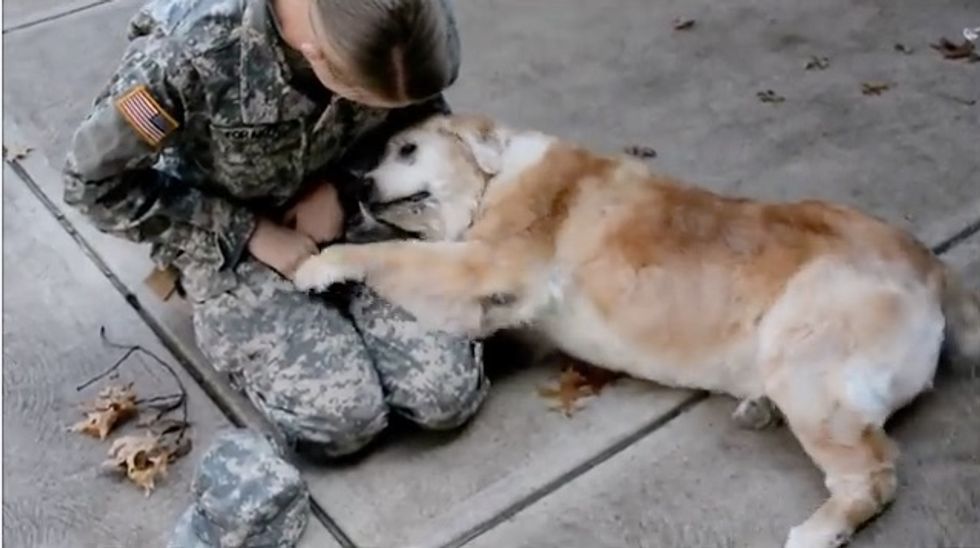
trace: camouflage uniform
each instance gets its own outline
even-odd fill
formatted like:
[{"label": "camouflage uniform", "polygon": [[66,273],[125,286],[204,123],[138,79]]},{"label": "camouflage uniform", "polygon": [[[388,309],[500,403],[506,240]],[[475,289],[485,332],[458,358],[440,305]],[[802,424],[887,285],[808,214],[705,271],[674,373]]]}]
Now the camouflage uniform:
[{"label": "camouflage uniform", "polygon": [[[310,180],[323,179],[325,172],[366,163],[394,130],[446,106],[441,97],[419,106],[389,111],[368,108],[333,95],[319,85],[307,64],[282,42],[266,0],[153,0],[130,23],[130,44],[118,70],[73,138],[66,167],[65,202],[82,210],[101,230],[151,245],[154,261],[179,269],[181,283],[193,304],[196,335],[204,352],[287,436],[322,455],[344,455],[362,447],[386,425],[388,411],[394,411],[423,426],[438,429],[457,427],[477,410],[487,391],[478,344],[439,333],[426,333],[406,314],[359,287],[350,292],[349,307],[334,306],[325,298],[297,292],[289,282],[245,253],[257,214],[280,214]],[[131,92],[142,89],[164,113],[151,121],[165,135],[158,143],[148,139],[120,107]]]}]

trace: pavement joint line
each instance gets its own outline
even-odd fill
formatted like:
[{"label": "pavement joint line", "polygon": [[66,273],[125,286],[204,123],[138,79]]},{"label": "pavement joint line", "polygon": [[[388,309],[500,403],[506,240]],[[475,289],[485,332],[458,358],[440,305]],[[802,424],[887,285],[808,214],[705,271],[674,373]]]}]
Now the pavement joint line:
[{"label": "pavement joint line", "polygon": [[978,219],[931,248],[934,254],[938,256],[942,255],[949,251],[958,244],[968,239],[972,236],[980,231],[980,217]]},{"label": "pavement joint line", "polygon": [[596,455],[536,489],[530,494],[518,500],[499,513],[447,543],[441,548],[460,548],[514,516],[520,512],[625,450],[707,399],[710,394],[702,390],[691,395],[667,412],[606,448]]},{"label": "pavement joint line", "polygon": [[310,498],[312,514],[317,518],[340,545],[344,548],[359,548],[334,519],[323,509],[311,494]]},{"label": "pavement joint line", "polygon": [[113,2],[115,0],[96,0],[87,4],[80,5],[61,12],[57,12],[42,16],[35,19],[30,19],[17,24],[8,28],[3,29],[2,34],[6,35],[21,30],[27,29],[66,17],[96,7]]}]

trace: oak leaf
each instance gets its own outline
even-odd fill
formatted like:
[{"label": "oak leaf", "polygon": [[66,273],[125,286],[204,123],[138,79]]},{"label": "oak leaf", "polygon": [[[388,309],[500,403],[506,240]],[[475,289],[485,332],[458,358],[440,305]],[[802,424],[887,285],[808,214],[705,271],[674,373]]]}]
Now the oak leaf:
[{"label": "oak leaf", "polygon": [[962,43],[958,44],[944,37],[936,43],[930,44],[930,47],[940,52],[945,59],[954,60],[965,60],[968,62],[975,62],[980,61],[980,55],[976,51],[976,44],[968,40],[964,40]]},{"label": "oak leaf", "polygon": [[90,405],[85,419],[70,427],[71,431],[78,432],[104,440],[116,425],[120,424],[136,415],[138,410],[136,396],[132,383],[124,386],[112,385],[102,390]]},{"label": "oak leaf", "polygon": [[5,160],[15,161],[24,159],[33,151],[32,147],[16,145],[8,146],[4,144],[2,148],[3,152],[3,156]]},{"label": "oak leaf", "polygon": [[643,159],[651,159],[657,157],[657,153],[655,149],[649,146],[637,145],[631,145],[623,148],[623,152],[628,155]]},{"label": "oak leaf", "polygon": [[109,458],[103,465],[124,473],[130,481],[144,489],[144,493],[148,497],[154,489],[157,478],[165,476],[167,472],[167,466],[180,455],[181,448],[174,448],[163,443],[161,436],[149,432],[141,435],[129,435],[118,438],[111,446],[108,452]]},{"label": "oak leaf", "polygon": [[766,103],[774,104],[783,103],[785,100],[785,98],[774,91],[770,89],[757,92],[756,96],[761,102]]},{"label": "oak leaf", "polygon": [[892,88],[892,83],[873,81],[871,82],[866,82],[862,83],[862,93],[867,96],[877,96]]},{"label": "oak leaf", "polygon": [[584,406],[587,400],[599,394],[604,387],[622,375],[618,373],[589,365],[570,358],[571,363],[564,368],[559,377],[557,386],[538,387],[538,392],[541,397],[552,400],[549,406],[553,409],[561,411],[566,417],[570,417]]},{"label": "oak leaf", "polygon": [[686,18],[678,18],[673,21],[672,25],[674,30],[682,31],[689,30],[693,28],[696,22],[694,19]]}]

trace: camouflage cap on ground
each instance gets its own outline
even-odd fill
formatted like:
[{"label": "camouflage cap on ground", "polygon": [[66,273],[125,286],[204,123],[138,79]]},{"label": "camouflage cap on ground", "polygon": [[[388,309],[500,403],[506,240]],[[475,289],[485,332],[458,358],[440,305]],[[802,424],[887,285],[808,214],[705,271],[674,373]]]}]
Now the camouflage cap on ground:
[{"label": "camouflage cap on ground", "polygon": [[259,435],[245,430],[233,430],[220,433],[203,458],[192,486],[194,502],[178,521],[167,548],[293,548],[303,534],[309,516],[309,499],[306,487],[297,469],[280,457],[270,443]]}]

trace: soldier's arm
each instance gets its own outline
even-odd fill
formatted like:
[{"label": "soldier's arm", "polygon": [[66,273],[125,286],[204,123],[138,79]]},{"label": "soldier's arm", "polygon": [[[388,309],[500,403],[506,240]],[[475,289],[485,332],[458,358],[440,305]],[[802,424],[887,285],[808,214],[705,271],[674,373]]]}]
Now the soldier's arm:
[{"label": "soldier's arm", "polygon": [[73,137],[64,169],[64,201],[82,211],[100,230],[138,242],[150,242],[169,249],[171,257],[187,254],[196,260],[219,268],[233,266],[241,257],[255,225],[255,215],[239,205],[222,198],[205,194],[190,185],[153,169],[161,148],[181,140],[186,107],[199,93],[196,76],[178,44],[162,38],[141,39],[131,43],[117,71]]}]

